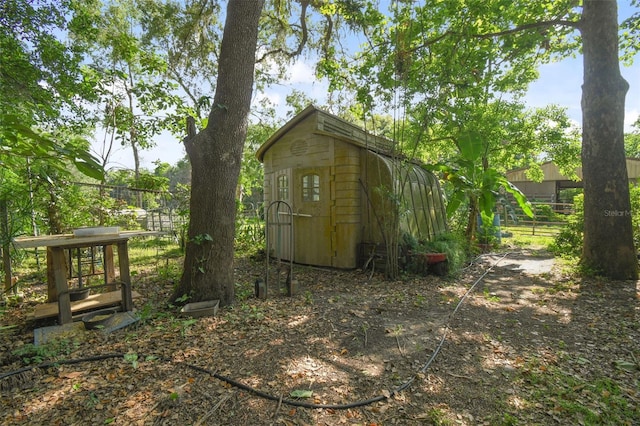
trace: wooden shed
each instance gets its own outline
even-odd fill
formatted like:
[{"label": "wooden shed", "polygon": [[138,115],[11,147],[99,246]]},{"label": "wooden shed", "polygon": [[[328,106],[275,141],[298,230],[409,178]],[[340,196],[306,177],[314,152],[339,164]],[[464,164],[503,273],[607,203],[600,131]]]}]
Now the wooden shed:
[{"label": "wooden shed", "polygon": [[265,207],[269,212],[269,254],[298,263],[341,268],[354,268],[359,266],[359,249],[364,245],[381,245],[390,226],[399,227],[401,234],[407,233],[419,240],[427,241],[447,230],[445,207],[437,178],[418,164],[391,156],[394,143],[390,140],[369,134],[362,129],[336,116],[310,105],[273,134],[257,151],[257,157],[264,165],[264,195]]}]

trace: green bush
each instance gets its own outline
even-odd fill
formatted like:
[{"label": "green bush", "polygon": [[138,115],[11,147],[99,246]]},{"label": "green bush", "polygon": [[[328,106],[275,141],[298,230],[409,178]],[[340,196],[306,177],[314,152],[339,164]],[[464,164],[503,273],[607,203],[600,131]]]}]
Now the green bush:
[{"label": "green bush", "polygon": [[[463,266],[468,258],[467,254],[468,250],[467,244],[463,234],[452,232],[448,232],[437,235],[432,241],[418,241],[412,236],[408,234],[403,235],[402,242],[403,248],[402,252],[409,250],[414,253],[446,253],[448,264],[448,275],[455,275]],[[412,265],[407,265],[406,269],[411,270]]]},{"label": "green bush", "polygon": [[[584,198],[582,194],[574,196],[574,202],[575,212],[567,217],[567,224],[550,245],[549,250],[556,255],[561,255],[577,257],[581,257],[583,242],[584,220]],[[640,247],[640,187],[631,186],[630,191],[631,209],[632,213],[633,233],[634,243],[636,247]]]},{"label": "green bush", "polygon": [[640,248],[640,187],[636,186],[631,186],[630,192],[632,219],[633,234],[634,244],[637,249]]},{"label": "green bush", "polygon": [[536,221],[541,222],[548,222],[556,220],[556,214],[551,206],[547,204],[541,204],[535,206],[535,213]]},{"label": "green bush", "polygon": [[574,197],[574,213],[567,217],[567,223],[565,226],[550,245],[549,250],[554,254],[560,256],[580,257],[583,244],[584,216],[584,198],[582,193]]},{"label": "green bush", "polygon": [[262,208],[249,207],[237,204],[238,212],[236,216],[236,228],[235,247],[237,251],[247,254],[254,254],[259,251],[265,249],[265,223],[262,217],[263,213]]}]

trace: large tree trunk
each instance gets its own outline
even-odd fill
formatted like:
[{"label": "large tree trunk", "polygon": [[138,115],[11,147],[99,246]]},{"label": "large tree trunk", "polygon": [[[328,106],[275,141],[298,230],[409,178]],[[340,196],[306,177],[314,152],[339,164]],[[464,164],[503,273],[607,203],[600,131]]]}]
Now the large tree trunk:
[{"label": "large tree trunk", "polygon": [[585,0],[580,28],[582,34],[584,61],[584,79],[582,99],[583,124],[582,161],[584,188],[584,232],[583,263],[612,279],[638,279],[637,259],[633,243],[629,191],[624,145],[624,106],[628,83],[622,78],[619,67],[618,44],[617,4],[615,0]]},{"label": "large tree trunk", "polygon": [[259,19],[263,4],[262,0],[246,1],[229,1],[225,26],[221,47],[216,92],[207,127],[196,135],[193,129],[185,140],[185,147],[192,166],[192,174],[190,208],[190,219],[183,274],[179,285],[174,292],[173,300],[186,294],[193,301],[219,299],[222,306],[233,303],[235,297],[233,267],[236,205],[235,192],[239,176],[252,94]]}]

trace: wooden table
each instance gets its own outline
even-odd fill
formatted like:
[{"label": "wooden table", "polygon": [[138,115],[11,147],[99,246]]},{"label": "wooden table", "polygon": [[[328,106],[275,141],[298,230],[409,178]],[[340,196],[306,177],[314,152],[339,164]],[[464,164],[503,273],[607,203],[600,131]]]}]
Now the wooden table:
[{"label": "wooden table", "polygon": [[[47,247],[48,292],[51,303],[54,296],[57,303],[57,312],[60,325],[72,322],[72,307],[70,299],[67,277],[65,250],[100,246],[105,247],[104,254],[105,277],[115,276],[114,263],[112,245],[117,249],[121,289],[120,300],[123,311],[131,311],[133,307],[133,300],[130,275],[128,249],[128,240],[135,236],[158,236],[158,232],[150,231],[132,231],[113,234],[96,235],[79,237],[70,234],[23,238],[14,239],[15,248],[24,248]],[[108,298],[102,298],[114,301],[113,295]]]}]

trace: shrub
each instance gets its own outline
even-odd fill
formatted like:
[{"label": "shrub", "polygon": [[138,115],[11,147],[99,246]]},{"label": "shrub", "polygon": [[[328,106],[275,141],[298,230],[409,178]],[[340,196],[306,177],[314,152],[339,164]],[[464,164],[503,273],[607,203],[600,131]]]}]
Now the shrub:
[{"label": "shrub", "polygon": [[632,186],[630,190],[631,208],[632,216],[633,238],[635,247],[640,249],[640,187],[636,186]]},{"label": "shrub", "polygon": [[567,223],[565,226],[550,245],[549,250],[554,254],[560,256],[562,255],[574,257],[579,257],[581,254],[583,243],[584,217],[584,198],[582,193],[574,197],[574,213],[567,217]]},{"label": "shrub", "polygon": [[[584,198],[582,194],[574,196],[575,213],[567,217],[567,224],[549,247],[549,250],[556,255],[566,255],[576,257],[580,257],[583,244],[584,218]],[[640,247],[640,188],[633,186],[630,189],[630,194],[632,217],[634,243],[636,247]]]},{"label": "shrub", "polygon": [[557,216],[553,209],[550,205],[546,204],[539,204],[541,205],[536,205],[535,209],[536,219],[539,222],[546,222],[555,221]]},{"label": "shrub", "polygon": [[[432,241],[417,241],[414,237],[407,234],[403,235],[402,242],[403,248],[401,252],[408,250],[414,253],[445,253],[447,257],[448,267],[448,274],[453,275],[460,270],[467,260],[468,247],[464,236],[460,233],[448,232],[437,235]],[[416,265],[407,264],[404,269],[412,270]]]}]

